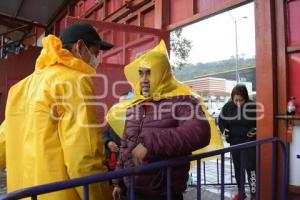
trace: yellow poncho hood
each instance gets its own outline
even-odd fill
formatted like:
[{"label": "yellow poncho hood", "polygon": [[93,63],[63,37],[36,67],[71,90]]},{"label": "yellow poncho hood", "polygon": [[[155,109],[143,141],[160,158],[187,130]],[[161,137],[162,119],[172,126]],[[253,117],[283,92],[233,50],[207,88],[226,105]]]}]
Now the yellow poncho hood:
[{"label": "yellow poncho hood", "polygon": [[[192,91],[188,86],[181,83],[175,79],[172,73],[167,50],[164,41],[161,41],[156,47],[142,55],[126,66],[125,67],[124,72],[127,79],[131,85],[133,89],[134,94],[134,98],[130,100],[116,104],[109,111],[107,116],[107,120],[109,124],[118,135],[122,138],[124,130],[125,122],[125,117],[127,109],[132,106],[139,103],[146,101],[152,100],[156,101],[163,99],[179,96],[187,95],[191,95],[197,98],[209,122],[211,129],[211,139],[210,144],[206,147],[193,153],[207,152],[206,151],[218,149],[223,147],[223,143],[220,135],[214,122],[211,118],[206,109],[203,101],[201,97]],[[146,98],[140,94],[140,89],[139,76],[138,72],[139,68],[151,68],[150,85],[150,96]]]},{"label": "yellow poncho hood", "polygon": [[43,48],[36,62],[35,66],[37,70],[42,69],[49,66],[53,66],[55,64],[60,64],[72,69],[88,74],[93,74],[96,72],[95,69],[85,62],[84,61],[73,56],[73,54],[69,51],[63,48],[62,47],[62,43],[60,39],[53,35],[49,35],[42,40]]}]

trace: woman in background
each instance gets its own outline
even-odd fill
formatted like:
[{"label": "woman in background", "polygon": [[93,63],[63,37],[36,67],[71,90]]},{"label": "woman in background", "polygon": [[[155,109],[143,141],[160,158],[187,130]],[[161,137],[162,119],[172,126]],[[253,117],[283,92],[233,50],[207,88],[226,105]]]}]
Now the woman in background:
[{"label": "woman in background", "polygon": [[[219,118],[219,127],[221,131],[224,135],[227,142],[231,145],[235,145],[240,144],[246,142],[254,141],[256,138],[256,106],[254,102],[250,100],[246,86],[242,84],[237,84],[233,89],[231,94],[231,98],[224,106],[221,111]],[[246,198],[246,194],[243,192],[242,187],[244,187],[244,178],[242,179],[240,178],[245,176],[245,170],[247,171],[247,175],[250,186],[251,200],[255,200],[256,188],[256,175],[255,171],[256,165],[256,151],[255,146],[254,148],[250,148],[243,151],[235,151],[231,153],[233,161],[236,181],[238,186],[238,193],[234,196],[232,200],[241,200]],[[243,162],[244,170],[241,169],[241,155],[243,158]]]}]

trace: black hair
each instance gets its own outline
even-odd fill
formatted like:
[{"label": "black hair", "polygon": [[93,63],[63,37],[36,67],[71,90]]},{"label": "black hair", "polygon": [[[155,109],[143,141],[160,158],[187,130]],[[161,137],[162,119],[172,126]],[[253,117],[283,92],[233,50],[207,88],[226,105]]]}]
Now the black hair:
[{"label": "black hair", "polygon": [[249,97],[247,89],[245,85],[243,84],[237,84],[233,89],[231,93],[231,99],[233,100],[235,95],[239,95],[243,97],[246,102],[249,100]]}]

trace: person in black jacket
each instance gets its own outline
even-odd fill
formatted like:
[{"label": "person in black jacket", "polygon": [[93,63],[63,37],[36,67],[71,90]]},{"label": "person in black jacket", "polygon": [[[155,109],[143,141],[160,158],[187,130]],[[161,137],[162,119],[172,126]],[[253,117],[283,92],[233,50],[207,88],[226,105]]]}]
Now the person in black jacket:
[{"label": "person in black jacket", "polygon": [[[102,141],[105,147],[105,160],[104,162],[107,167],[109,171],[115,170],[117,161],[118,159],[120,143],[121,143],[121,139],[109,125],[108,124],[102,136]],[[133,97],[133,93],[131,92],[127,92],[125,93],[124,93],[120,96],[119,101],[120,102],[131,99]]]},{"label": "person in black jacket", "polygon": [[109,171],[115,170],[119,152],[119,149],[121,141],[120,137],[116,134],[112,128],[108,125],[106,129],[103,134],[102,139],[103,143],[105,147],[105,163]]},{"label": "person in black jacket", "polygon": [[[231,94],[231,98],[224,106],[221,111],[219,118],[219,127],[221,131],[225,136],[227,142],[231,145],[235,145],[246,142],[254,141],[256,138],[256,107],[255,102],[249,99],[247,88],[241,84],[237,84],[233,89]],[[243,151],[236,151],[232,152],[232,157],[234,166],[235,176],[238,187],[239,193],[235,195],[232,200],[236,200],[245,199],[246,197],[245,193],[242,193],[242,187],[244,187],[244,183],[245,171],[240,169],[242,165],[247,172],[247,175],[250,186],[251,200],[255,200],[256,188],[256,175],[255,171],[256,165],[256,148],[251,148]],[[242,158],[243,164],[241,164],[241,156]]]}]

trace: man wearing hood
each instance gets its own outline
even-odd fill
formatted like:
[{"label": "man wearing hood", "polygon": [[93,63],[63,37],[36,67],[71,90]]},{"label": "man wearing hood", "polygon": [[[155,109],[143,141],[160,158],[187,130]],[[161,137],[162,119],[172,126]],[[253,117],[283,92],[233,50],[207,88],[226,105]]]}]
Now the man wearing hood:
[{"label": "man wearing hood", "polygon": [[[134,88],[134,98],[129,101],[115,105],[109,112],[107,118],[110,125],[122,139],[120,147],[119,159],[117,165],[117,169],[129,168],[152,162],[164,160],[176,157],[189,155],[194,151],[209,145],[211,137],[211,126],[213,122],[208,120],[208,116],[200,97],[192,92],[191,89],[179,82],[173,77],[165,44],[162,40],[159,45],[144,54],[125,67],[124,71],[127,79]],[[135,184],[134,193],[137,200],[166,200],[166,169],[160,169],[135,176]],[[189,164],[178,166],[172,168],[172,199],[177,200],[182,200],[188,178]],[[112,197],[116,200],[121,199],[122,188],[123,180],[128,190],[129,188],[128,176],[121,180],[113,180],[114,188]],[[129,192],[127,192],[127,199],[129,199]]]},{"label": "man wearing hood", "polygon": [[[9,192],[32,186],[102,173],[106,171],[106,167],[102,164],[104,159],[99,130],[94,126],[97,121],[95,107],[94,91],[91,78],[96,73],[95,68],[99,65],[97,56],[100,50],[108,50],[113,46],[102,40],[94,28],[90,24],[79,23],[71,25],[64,30],[60,39],[51,34],[43,39],[43,48],[36,62],[35,71],[30,75],[16,84],[10,89],[6,107],[5,120],[0,129],[0,166],[3,170],[6,165],[7,173],[7,188]],[[53,200],[64,199],[76,200],[83,199],[82,187],[59,191],[39,196],[39,199]],[[99,184],[93,184],[89,186],[89,199],[106,200],[111,198],[108,183],[104,182]]]}]

